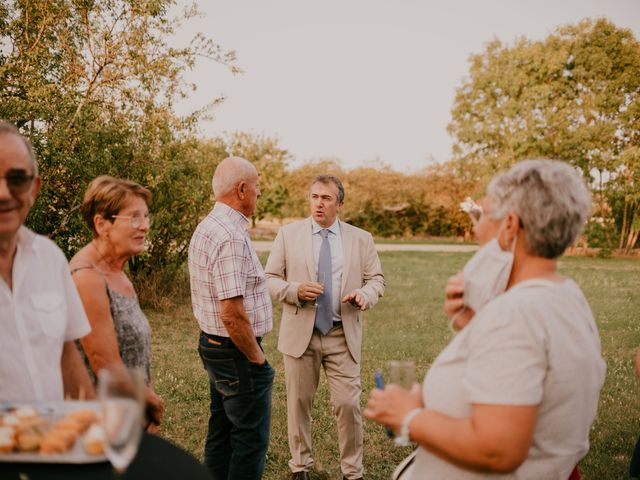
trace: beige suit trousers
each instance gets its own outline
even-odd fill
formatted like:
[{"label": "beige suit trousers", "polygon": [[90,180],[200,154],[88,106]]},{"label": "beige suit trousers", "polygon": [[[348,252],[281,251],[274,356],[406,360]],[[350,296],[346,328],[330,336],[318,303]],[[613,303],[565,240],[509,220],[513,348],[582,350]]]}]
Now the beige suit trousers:
[{"label": "beige suit trousers", "polygon": [[313,399],[318,386],[321,365],[324,368],[329,388],[333,412],[337,420],[341,469],[344,477],[351,479],[363,477],[363,433],[360,400],[361,389],[359,364],[354,361],[347,346],[342,326],[332,328],[325,337],[314,330],[309,346],[300,358],[283,354],[287,395],[288,427],[288,436],[291,458],[289,464],[292,472],[309,471],[314,463],[312,457],[311,414]]}]

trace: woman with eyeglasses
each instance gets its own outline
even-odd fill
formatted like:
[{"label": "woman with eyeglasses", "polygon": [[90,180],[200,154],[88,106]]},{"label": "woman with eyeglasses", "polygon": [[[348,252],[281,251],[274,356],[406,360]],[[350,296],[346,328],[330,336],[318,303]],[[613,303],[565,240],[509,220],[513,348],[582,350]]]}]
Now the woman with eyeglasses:
[{"label": "woman with eyeglasses", "polygon": [[605,365],[602,358],[598,331],[587,301],[577,284],[557,271],[557,260],[580,232],[589,213],[590,196],[579,174],[566,163],[548,160],[527,160],[496,176],[489,185],[475,231],[487,227],[485,242],[464,268],[464,305],[475,312],[473,320],[464,326],[433,362],[422,384],[408,391],[394,385],[371,393],[364,416],[395,429],[419,445],[413,464],[400,478],[413,480],[534,479],[567,480],[575,466],[588,450],[590,429],[596,415],[599,393],[604,381]]},{"label": "woman with eyeglasses", "polygon": [[137,183],[108,176],[99,176],[90,183],[84,196],[81,212],[87,224],[93,233],[93,239],[74,256],[70,263],[71,272],[92,328],[91,333],[80,341],[90,371],[95,379],[95,374],[105,367],[141,368],[145,373],[148,431],[155,432],[163,417],[164,403],[154,391],[151,382],[151,330],[146,317],[140,307],[135,290],[125,271],[125,266],[130,258],[143,252],[146,238],[151,222],[148,206],[152,197],[151,192]]}]

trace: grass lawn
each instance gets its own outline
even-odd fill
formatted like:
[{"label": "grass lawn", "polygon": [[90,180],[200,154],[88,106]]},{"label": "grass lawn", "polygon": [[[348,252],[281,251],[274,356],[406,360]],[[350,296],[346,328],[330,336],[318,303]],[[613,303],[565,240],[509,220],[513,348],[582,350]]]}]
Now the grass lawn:
[{"label": "grass lawn", "polygon": [[[599,414],[591,435],[591,450],[580,466],[583,478],[597,480],[626,478],[631,451],[640,432],[640,402],[633,364],[636,349],[640,344],[640,330],[637,325],[640,308],[640,261],[632,259],[606,259],[572,257],[561,260],[560,268],[563,273],[574,278],[583,289],[592,307],[599,327],[608,371],[600,402]],[[460,253],[384,252],[380,256],[388,285],[384,299],[366,316],[362,360],[363,405],[373,385],[373,373],[391,359],[413,359],[417,362],[417,378],[422,378],[431,362],[450,339],[442,307],[442,291],[447,278],[462,267],[471,254]],[[208,415],[208,382],[196,351],[198,330],[190,308],[190,298],[176,299],[179,305],[170,311],[148,313],[153,330],[153,362],[155,387],[166,401],[166,414],[162,434],[201,459]],[[270,362],[277,371],[274,387],[271,439],[264,479],[278,480],[289,478],[284,377],[281,355],[276,350],[280,308],[277,304],[274,309],[274,331],[265,338],[264,346]],[[323,379],[314,403],[313,431],[314,455],[318,479],[340,479],[336,429],[329,403],[327,386]],[[409,448],[394,448],[379,425],[365,420],[365,477],[371,480],[388,479],[395,464],[409,452]]]}]

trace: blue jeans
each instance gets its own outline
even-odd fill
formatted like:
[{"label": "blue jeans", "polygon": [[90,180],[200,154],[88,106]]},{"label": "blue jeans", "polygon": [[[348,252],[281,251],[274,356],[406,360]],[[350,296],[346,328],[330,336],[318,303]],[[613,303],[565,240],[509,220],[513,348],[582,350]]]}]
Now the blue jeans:
[{"label": "blue jeans", "polygon": [[275,372],[269,364],[259,365],[251,364],[244,355],[230,340],[200,334],[199,352],[210,381],[211,412],[204,452],[204,463],[209,469],[214,480],[260,480],[264,471],[266,454],[269,442],[272,388]]}]

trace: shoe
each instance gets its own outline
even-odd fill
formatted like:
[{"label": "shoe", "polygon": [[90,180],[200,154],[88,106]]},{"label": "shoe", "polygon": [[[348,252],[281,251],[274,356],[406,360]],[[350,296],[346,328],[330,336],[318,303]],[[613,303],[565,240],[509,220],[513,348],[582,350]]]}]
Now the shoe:
[{"label": "shoe", "polygon": [[309,472],[305,471],[301,471],[297,472],[292,473],[292,480],[310,480],[310,477]]}]

